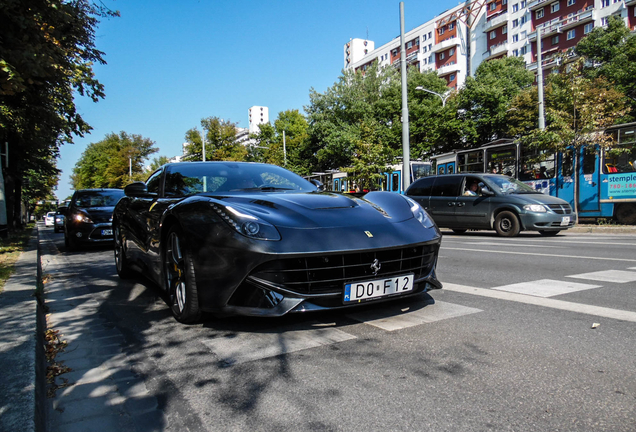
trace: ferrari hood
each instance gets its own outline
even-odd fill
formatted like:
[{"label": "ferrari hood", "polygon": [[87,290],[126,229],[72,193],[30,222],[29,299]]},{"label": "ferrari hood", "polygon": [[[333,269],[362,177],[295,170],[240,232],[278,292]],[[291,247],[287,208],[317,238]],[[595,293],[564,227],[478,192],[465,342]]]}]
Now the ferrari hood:
[{"label": "ferrari hood", "polygon": [[348,227],[400,222],[413,217],[412,213],[406,200],[399,195],[387,193],[394,196],[383,202],[381,206],[367,200],[333,193],[264,193],[236,196],[227,196],[222,198],[223,204],[240,207],[276,226],[294,228],[321,228]]}]

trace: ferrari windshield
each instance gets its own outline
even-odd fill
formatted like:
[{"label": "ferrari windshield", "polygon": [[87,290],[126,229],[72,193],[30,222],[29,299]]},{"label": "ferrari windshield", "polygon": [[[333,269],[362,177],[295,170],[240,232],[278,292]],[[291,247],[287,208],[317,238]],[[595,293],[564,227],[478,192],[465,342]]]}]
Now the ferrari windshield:
[{"label": "ferrari windshield", "polygon": [[498,175],[496,176],[485,176],[485,178],[488,182],[488,186],[493,188],[494,191],[503,194],[521,194],[542,193],[535,190],[531,187],[520,181],[511,177]]},{"label": "ferrari windshield", "polygon": [[167,167],[164,192],[168,196],[182,196],[208,192],[219,193],[219,192],[262,191],[272,192],[285,191],[308,192],[317,190],[316,186],[296,174],[277,166],[265,164],[251,163],[216,162],[191,162],[171,165]]}]

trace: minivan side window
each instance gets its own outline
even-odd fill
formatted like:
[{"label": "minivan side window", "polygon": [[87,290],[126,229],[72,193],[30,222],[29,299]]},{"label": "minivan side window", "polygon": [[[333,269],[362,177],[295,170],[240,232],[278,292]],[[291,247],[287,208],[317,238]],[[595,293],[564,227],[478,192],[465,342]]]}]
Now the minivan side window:
[{"label": "minivan side window", "polygon": [[427,178],[423,178],[416,181],[411,187],[408,192],[408,195],[413,196],[430,196],[433,186],[435,179],[434,177],[429,177]]},{"label": "minivan side window", "polygon": [[437,177],[430,196],[458,196],[461,183],[462,183],[463,177],[461,176],[441,176]]}]

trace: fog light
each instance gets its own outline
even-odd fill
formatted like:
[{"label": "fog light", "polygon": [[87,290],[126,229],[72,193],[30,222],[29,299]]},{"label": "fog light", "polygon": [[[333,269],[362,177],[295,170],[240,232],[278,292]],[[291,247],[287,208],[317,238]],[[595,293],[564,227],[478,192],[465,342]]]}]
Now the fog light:
[{"label": "fog light", "polygon": [[76,235],[76,237],[80,238],[82,237],[82,233],[81,232],[77,232]]}]

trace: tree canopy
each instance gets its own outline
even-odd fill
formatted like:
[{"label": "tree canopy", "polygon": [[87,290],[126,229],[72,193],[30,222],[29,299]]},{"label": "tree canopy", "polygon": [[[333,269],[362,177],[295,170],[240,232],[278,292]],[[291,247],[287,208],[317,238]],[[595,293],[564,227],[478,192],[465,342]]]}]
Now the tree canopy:
[{"label": "tree canopy", "polygon": [[237,124],[230,121],[221,119],[217,117],[210,117],[201,119],[202,132],[195,128],[188,130],[185,135],[185,139],[187,143],[184,153],[184,161],[203,161],[203,138],[205,137],[206,161],[223,160],[244,161],[247,157],[247,149],[237,141]]},{"label": "tree canopy", "polygon": [[[74,189],[110,187],[115,188],[121,188],[132,181],[145,179],[144,163],[150,156],[158,151],[154,146],[154,142],[139,135],[130,135],[125,132],[120,132],[119,135],[113,133],[109,134],[101,141],[89,145],[83,153],[73,170],[71,177],[71,182]],[[132,164],[132,176],[130,176],[130,168]]]}]

